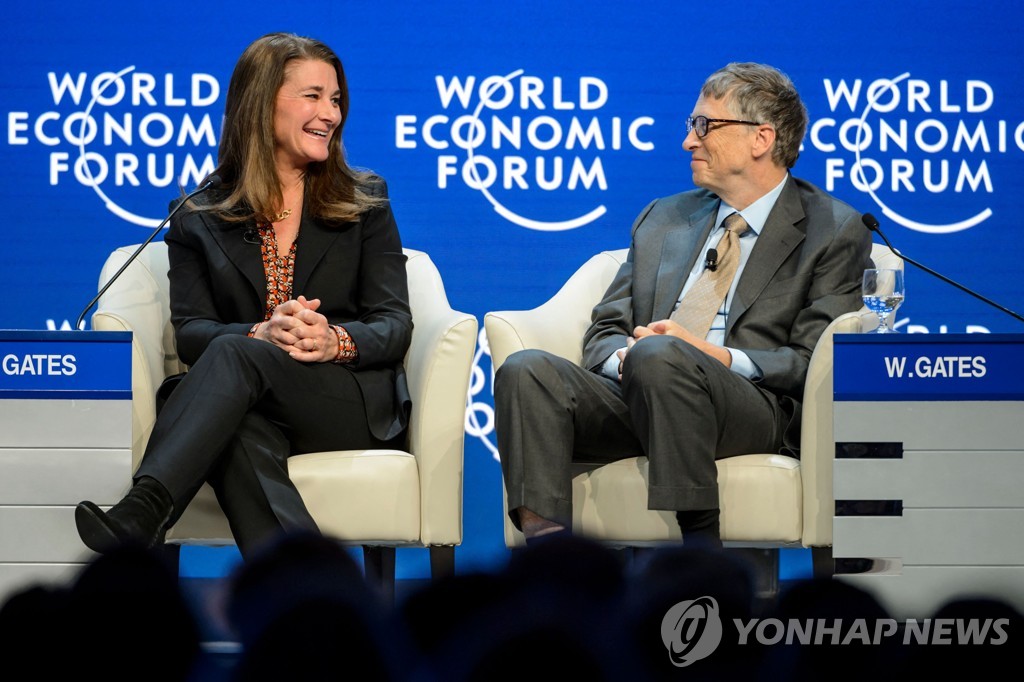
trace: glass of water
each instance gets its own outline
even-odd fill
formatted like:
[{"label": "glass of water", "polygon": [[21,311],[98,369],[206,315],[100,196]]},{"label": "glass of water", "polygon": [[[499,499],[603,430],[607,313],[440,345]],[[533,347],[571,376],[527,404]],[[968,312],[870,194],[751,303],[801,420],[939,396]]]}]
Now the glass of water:
[{"label": "glass of water", "polygon": [[904,284],[904,271],[899,269],[868,269],[863,272],[862,289],[862,298],[867,308],[879,316],[879,325],[875,332],[880,333],[899,333],[889,325],[889,318],[903,302],[905,293]]}]

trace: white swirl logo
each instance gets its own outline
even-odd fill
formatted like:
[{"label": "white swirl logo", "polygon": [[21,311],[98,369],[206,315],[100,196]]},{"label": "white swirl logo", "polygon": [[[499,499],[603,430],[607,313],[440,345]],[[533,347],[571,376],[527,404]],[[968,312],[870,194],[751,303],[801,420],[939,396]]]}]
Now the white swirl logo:
[{"label": "white swirl logo", "polygon": [[[826,190],[834,191],[838,182],[845,178],[855,190],[866,193],[890,221],[912,230],[935,234],[946,234],[973,228],[993,215],[984,197],[995,191],[988,157],[1024,149],[1024,121],[1014,127],[1008,121],[982,117],[992,111],[996,93],[986,81],[966,80],[961,87],[944,80],[934,83],[910,77],[908,72],[893,78],[880,78],[865,86],[860,79],[849,81],[824,79],[825,93],[831,113],[847,107],[852,115],[843,121],[828,116],[813,121],[808,139],[812,147],[829,155],[841,150],[852,154],[852,159],[834,156],[825,160]],[[966,197],[981,205],[949,221],[933,222],[911,217],[898,207],[901,194],[920,192],[948,195],[943,205],[963,204]]]},{"label": "white swirl logo", "polygon": [[[494,461],[500,461],[499,453],[496,445],[490,440],[494,430],[493,387],[494,373],[492,367],[484,368],[482,364],[485,357],[490,361],[490,350],[485,330],[481,329],[478,335],[478,344],[472,367],[468,391],[465,418],[465,431],[468,436],[478,438],[490,452]],[[489,382],[490,384],[490,403],[480,399],[480,394],[485,394]]]},{"label": "white swirl logo", "polygon": [[599,116],[609,99],[609,87],[600,77],[580,76],[573,88],[557,75],[547,82],[520,69],[501,76],[434,77],[442,109],[464,109],[463,115],[435,114],[424,119],[412,114],[396,115],[396,148],[415,149],[421,144],[438,151],[463,150],[463,156],[443,152],[437,156],[437,188],[448,189],[452,178],[460,179],[465,186],[480,193],[503,219],[527,229],[543,231],[563,231],[585,226],[608,212],[601,200],[577,215],[554,220],[525,215],[523,210],[511,207],[526,193],[565,191],[594,193],[608,189],[607,173],[601,153],[629,148],[645,152],[653,150],[654,144],[644,138],[645,129],[655,123],[652,117],[640,116],[628,121],[618,116]]}]

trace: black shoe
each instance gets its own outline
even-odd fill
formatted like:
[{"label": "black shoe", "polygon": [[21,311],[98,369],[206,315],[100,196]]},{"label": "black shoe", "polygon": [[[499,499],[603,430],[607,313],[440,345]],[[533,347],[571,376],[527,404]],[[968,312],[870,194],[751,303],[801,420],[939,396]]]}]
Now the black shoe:
[{"label": "black shoe", "polygon": [[76,507],[75,518],[78,531],[83,542],[91,549],[101,554],[109,553],[123,546],[134,546],[148,549],[163,543],[167,525],[173,511],[173,501],[168,491],[155,479],[144,476],[131,488],[126,496],[106,513],[91,501],[83,501]]}]

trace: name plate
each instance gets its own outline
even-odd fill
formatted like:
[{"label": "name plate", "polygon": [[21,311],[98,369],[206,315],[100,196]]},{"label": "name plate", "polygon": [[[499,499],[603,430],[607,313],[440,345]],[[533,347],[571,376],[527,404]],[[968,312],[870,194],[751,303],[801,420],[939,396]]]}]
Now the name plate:
[{"label": "name plate", "polygon": [[0,399],[131,399],[132,336],[130,332],[0,330]]},{"label": "name plate", "polygon": [[865,334],[835,334],[834,339],[834,400],[839,401],[1009,401],[1024,400],[1024,334]]}]

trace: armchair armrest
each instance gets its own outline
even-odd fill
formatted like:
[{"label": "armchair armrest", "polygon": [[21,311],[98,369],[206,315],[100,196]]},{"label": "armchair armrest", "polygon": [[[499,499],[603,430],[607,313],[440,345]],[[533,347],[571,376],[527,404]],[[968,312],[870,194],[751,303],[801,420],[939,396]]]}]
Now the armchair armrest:
[{"label": "armchair armrest", "polygon": [[100,331],[126,331],[133,332],[132,345],[132,472],[138,467],[156,419],[156,407],[155,398],[156,388],[163,377],[154,381],[142,342],[125,319],[116,313],[102,310],[95,313],[92,318],[92,329]]},{"label": "armchair armrest", "polygon": [[841,315],[826,328],[817,342],[809,364],[804,394],[800,454],[804,501],[803,538],[803,546],[830,546],[832,542],[832,518],[834,513],[833,474],[834,447],[833,426],[833,335],[837,333],[860,333],[875,326],[877,319],[874,315],[864,310]]},{"label": "armchair armrest", "polygon": [[410,286],[410,300],[414,318],[412,341],[406,359],[406,373],[413,404],[409,432],[409,449],[417,458],[421,491],[421,540],[427,545],[455,545],[462,541],[462,497],[465,409],[479,322],[473,315],[453,310],[450,306],[439,273],[426,253],[406,249]]},{"label": "armchair armrest", "polygon": [[627,254],[627,249],[615,251],[606,251],[595,255],[582,265],[551,298],[540,306],[530,310],[502,311],[489,312],[485,316],[484,322],[493,365],[496,370],[512,353],[529,348],[542,349],[577,363],[582,360],[582,339],[591,321],[591,312],[607,288]]},{"label": "armchair armrest", "polygon": [[[155,393],[165,376],[184,370],[174,353],[173,331],[170,325],[166,278],[167,266],[166,245],[161,242],[148,245],[101,297],[91,322],[93,330],[132,331],[132,358],[133,472],[140,462],[156,418]],[[137,245],[119,247],[109,255],[100,273],[99,286],[105,285],[137,249]]]}]

